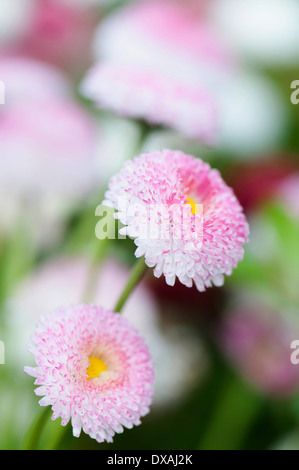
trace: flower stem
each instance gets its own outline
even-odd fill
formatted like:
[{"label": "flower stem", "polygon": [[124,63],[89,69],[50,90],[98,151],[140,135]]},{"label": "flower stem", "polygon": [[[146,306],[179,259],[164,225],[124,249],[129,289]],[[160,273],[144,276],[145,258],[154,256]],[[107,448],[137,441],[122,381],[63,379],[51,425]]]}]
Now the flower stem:
[{"label": "flower stem", "polygon": [[[143,256],[135,264],[131,272],[130,276],[126,285],[121,295],[118,300],[113,312],[120,313],[125,303],[136,286],[141,279],[146,269],[146,265]],[[52,449],[56,449],[60,447],[60,444],[63,439],[64,435],[57,440],[56,444],[53,445]],[[65,432],[69,432],[68,426]],[[98,259],[95,257],[94,262]],[[93,265],[96,266],[96,263]]]},{"label": "flower stem", "polygon": [[115,306],[114,310],[116,313],[120,313],[124,305],[132,292],[138,283],[141,279],[145,271],[146,267],[146,265],[143,257],[139,258],[136,263],[131,272],[130,276],[126,285],[124,289]]}]

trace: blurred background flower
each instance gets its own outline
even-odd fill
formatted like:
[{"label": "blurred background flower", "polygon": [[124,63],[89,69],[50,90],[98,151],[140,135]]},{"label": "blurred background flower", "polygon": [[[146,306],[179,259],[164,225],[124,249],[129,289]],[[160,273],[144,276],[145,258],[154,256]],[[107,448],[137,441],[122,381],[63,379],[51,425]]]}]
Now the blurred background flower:
[{"label": "blurred background flower", "polygon": [[5,84],[6,102],[0,112],[0,121],[1,209],[5,216],[1,231],[11,231],[17,225],[18,220],[30,218],[29,225],[34,224],[38,242],[46,242],[56,237],[61,230],[64,218],[71,208],[90,193],[96,182],[96,166],[98,139],[96,125],[92,117],[72,96],[71,86],[66,77],[50,65],[19,57],[5,57],[0,60],[3,80]]},{"label": "blurred background flower", "polygon": [[243,377],[264,393],[278,397],[284,397],[297,393],[299,386],[299,370],[290,360],[290,346],[293,337],[298,336],[298,319],[295,315],[288,312],[287,308],[283,311],[275,311],[263,299],[259,299],[257,295],[248,291],[245,295],[235,294],[233,307],[224,317],[219,326],[219,339],[224,351]]},{"label": "blurred background flower", "polygon": [[[153,276],[145,277],[125,306],[124,313],[144,336],[156,364],[155,394],[152,412],[143,420],[142,426],[116,437],[113,444],[101,444],[102,449],[298,449],[299,404],[298,383],[299,366],[291,363],[291,341],[298,339],[299,225],[299,107],[291,104],[291,82],[299,78],[298,26],[299,3],[295,0],[0,0],[0,80],[5,86],[5,104],[0,107],[0,338],[5,344],[5,364],[0,364],[0,449],[20,449],[31,418],[39,411],[31,380],[23,372],[24,365],[29,364],[26,345],[39,317],[59,306],[81,302],[91,271],[94,275],[92,301],[111,309],[125,284],[134,259],[133,240],[97,240],[94,229],[98,220],[95,209],[101,202],[109,180],[122,166],[123,162],[146,150],[180,150],[201,159],[220,171],[223,178],[233,189],[249,221],[251,235],[244,259],[222,287],[212,288],[202,293],[177,283],[172,288]],[[61,426],[50,421],[41,434],[40,448],[50,448],[57,444]],[[75,442],[67,432],[59,443],[60,448],[92,449],[100,446],[84,435]]]}]

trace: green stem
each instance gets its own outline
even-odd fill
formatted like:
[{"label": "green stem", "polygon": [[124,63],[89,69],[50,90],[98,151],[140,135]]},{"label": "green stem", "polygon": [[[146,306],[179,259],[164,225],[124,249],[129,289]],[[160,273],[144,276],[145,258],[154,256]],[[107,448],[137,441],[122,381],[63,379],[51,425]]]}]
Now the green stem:
[{"label": "green stem", "polygon": [[143,257],[141,257],[136,263],[132,270],[129,278],[127,284],[124,289],[115,306],[114,311],[118,313],[120,313],[122,309],[128,298],[138,283],[141,279],[145,271],[146,267],[146,265]]},{"label": "green stem", "polygon": [[[132,270],[128,281],[114,309],[115,312],[120,313],[125,303],[136,286],[141,279],[145,271],[146,265],[142,256],[136,263]],[[63,434],[62,432],[56,443],[51,446],[51,449],[56,449],[60,447],[60,445],[64,438],[65,433],[69,432],[68,426]],[[90,279],[92,279],[92,275],[91,277]],[[90,293],[90,287],[89,289]]]},{"label": "green stem", "polygon": [[[102,240],[98,240],[95,249],[92,259],[91,267],[89,271],[88,277],[82,297],[82,302],[87,303],[92,301],[95,293],[97,284],[99,263],[103,258],[106,252],[107,243],[111,240],[108,237]],[[143,256],[137,262],[133,268],[126,286],[118,300],[114,309],[115,313],[120,313],[128,298],[142,277],[146,269],[146,265]],[[40,434],[45,425],[48,412],[52,410],[48,407],[47,412],[42,414],[37,420],[32,430],[30,428],[26,437],[26,450],[33,449],[37,446]],[[145,124],[141,132],[141,142],[143,142],[148,134],[150,128]],[[52,449],[58,448],[61,441],[59,436],[58,441],[52,447]],[[65,433],[61,433],[63,439]]]}]

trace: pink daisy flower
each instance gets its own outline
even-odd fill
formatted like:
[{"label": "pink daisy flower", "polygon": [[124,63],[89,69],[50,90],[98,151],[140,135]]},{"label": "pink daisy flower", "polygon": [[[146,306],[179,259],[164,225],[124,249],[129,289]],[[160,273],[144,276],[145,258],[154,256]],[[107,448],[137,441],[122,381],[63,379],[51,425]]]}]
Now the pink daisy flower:
[{"label": "pink daisy flower", "polygon": [[148,413],[153,393],[153,366],[146,346],[143,339],[127,320],[110,310],[90,305],[80,305],[61,309],[43,318],[32,337],[35,347],[31,348],[36,360],[37,367],[25,367],[25,372],[36,378],[36,394],[43,397],[39,402],[41,406],[51,405],[53,411],[52,420],[62,417],[61,424],[65,425],[71,420],[74,436],[79,437],[81,430],[99,442],[112,442],[114,434],[123,432],[123,427],[130,428],[141,423],[140,418]]},{"label": "pink daisy flower", "polygon": [[188,6],[167,0],[148,0],[134,3],[121,9],[110,15],[102,22],[96,35],[94,49],[97,63],[87,75],[82,85],[82,91],[84,95],[94,100],[98,106],[110,109],[122,115],[145,119],[151,123],[171,127],[188,137],[210,143],[215,141],[218,125],[217,120],[216,97],[218,86],[215,77],[221,81],[231,67],[230,59],[217,37],[204,22],[198,13]]},{"label": "pink daisy flower", "polygon": [[[148,347],[155,366],[155,374],[154,395],[151,408],[168,407],[177,402],[189,393],[205,373],[207,365],[207,357],[202,342],[192,327],[188,327],[184,322],[168,322],[166,328],[161,317],[158,304],[146,281],[142,280],[134,290],[123,307],[121,316],[127,319],[139,332],[143,336]],[[9,321],[6,338],[1,331],[1,339],[5,342],[7,355],[10,359],[10,368],[15,366],[18,371],[21,365],[31,363],[31,354],[26,347],[30,336],[41,314],[48,315],[60,305],[76,304],[80,302],[84,292],[90,266],[88,256],[61,256],[47,260],[25,278],[17,287],[6,304]],[[108,309],[115,305],[127,282],[129,272],[129,268],[112,257],[107,257],[100,265],[96,274],[97,280],[93,295],[94,303]],[[26,407],[28,420],[33,412],[30,406]]]},{"label": "pink daisy flower", "polygon": [[232,190],[225,183],[217,170],[212,170],[208,164],[194,157],[178,151],[164,150],[145,153],[126,163],[121,171],[110,180],[103,204],[112,207],[117,211],[115,215],[124,226],[119,233],[133,237],[138,248],[135,253],[136,257],[144,256],[146,264],[150,267],[155,267],[154,272],[155,277],[165,276],[167,284],[174,285],[176,277],[187,287],[191,287],[194,282],[199,291],[204,291],[206,287],[223,285],[225,275],[230,275],[232,270],[243,257],[243,246],[248,240],[248,226],[241,207]]}]

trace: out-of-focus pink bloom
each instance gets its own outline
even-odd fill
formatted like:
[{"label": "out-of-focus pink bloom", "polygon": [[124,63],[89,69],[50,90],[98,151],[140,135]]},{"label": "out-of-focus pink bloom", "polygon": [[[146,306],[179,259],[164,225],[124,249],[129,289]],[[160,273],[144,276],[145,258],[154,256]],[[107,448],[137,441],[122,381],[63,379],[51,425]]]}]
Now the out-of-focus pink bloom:
[{"label": "out-of-focus pink bloom", "polygon": [[[130,321],[145,339],[155,364],[155,392],[153,404],[159,407],[169,406],[186,394],[205,371],[207,364],[207,359],[201,342],[196,334],[184,324],[168,324],[166,329],[162,327],[159,311],[159,306],[144,280],[136,288],[124,306],[122,315]],[[58,306],[79,303],[83,297],[90,267],[90,263],[86,257],[78,256],[65,256],[54,258],[45,262],[21,282],[12,295],[7,305],[9,323],[8,327],[9,335],[5,340],[10,360],[18,368],[31,359],[26,347],[29,336],[32,332],[36,323],[41,315],[48,315]],[[95,274],[97,278],[94,291],[94,303],[108,309],[113,308],[126,284],[128,276],[128,267],[109,257],[103,263]]]},{"label": "out-of-focus pink bloom", "polygon": [[299,326],[295,318],[288,317],[287,312],[276,312],[264,302],[251,297],[238,302],[234,309],[224,317],[220,330],[220,344],[241,375],[254,386],[264,393],[279,397],[284,397],[296,392],[299,386],[299,367],[291,363],[291,351],[290,346],[293,340],[298,338]]},{"label": "out-of-focus pink bloom", "polygon": [[55,98],[58,99],[64,99],[70,97],[70,83],[66,76],[56,68],[39,61],[18,55],[13,55],[4,50],[0,56],[0,67],[1,73],[0,77],[5,86],[5,108],[0,108],[0,113],[5,112],[8,106],[15,105],[19,105],[23,103],[27,104],[29,109],[32,103]]},{"label": "out-of-focus pink bloom", "polygon": [[[288,122],[289,111],[278,87],[268,78],[244,68],[242,58],[237,57],[231,45],[227,44],[226,36],[221,29],[216,27],[209,7],[212,2],[195,2],[184,0],[141,0],[127,5],[104,18],[99,27],[95,37],[94,47],[96,64],[83,82],[82,93],[93,99],[97,105],[108,108],[123,114],[140,118],[166,126],[171,126],[172,130],[179,131],[179,136],[195,140],[202,139],[204,143],[212,144],[216,149],[243,158],[254,153],[270,151],[282,142]],[[198,96],[206,96],[204,102],[196,100],[174,102],[180,96],[177,92],[174,97],[173,89],[181,89],[185,97],[187,88],[193,96],[194,89],[198,88]],[[193,126],[189,124],[198,112],[199,122]],[[200,128],[204,122],[201,118],[206,115],[206,122],[200,133]],[[115,69],[123,72],[115,79]],[[186,134],[187,125],[182,126],[182,122],[190,125],[190,131]],[[169,92],[165,93],[168,89],[164,85],[165,81],[169,83]],[[162,147],[169,147],[166,140]],[[137,77],[143,77],[141,84]],[[128,83],[132,79],[130,90]],[[107,80],[111,75],[111,83]],[[154,97],[159,90],[158,97]]]},{"label": "out-of-focus pink bloom", "polygon": [[29,106],[24,103],[16,106],[8,106],[0,117],[0,187],[1,199],[0,203],[3,216],[2,230],[7,234],[11,231],[22,214],[23,207],[26,206],[26,218],[31,235],[35,243],[45,245],[59,236],[64,227],[64,221],[66,216],[72,208],[90,194],[95,186],[97,166],[96,153],[97,139],[93,121],[89,115],[74,102],[70,100],[47,100],[39,102],[32,102]]},{"label": "out-of-focus pink bloom", "polygon": [[35,378],[35,394],[42,397],[39,402],[41,406],[51,406],[53,412],[52,419],[62,418],[61,423],[64,427],[71,419],[74,436],[79,437],[81,430],[99,442],[112,442],[114,434],[123,432],[123,427],[130,428],[141,423],[140,418],[147,414],[152,401],[154,376],[153,365],[147,348],[142,337],[128,320],[110,310],[90,305],[79,305],[59,309],[50,315],[42,318],[31,338],[34,344],[31,350],[35,357],[36,367],[25,367],[25,372]]},{"label": "out-of-focus pink bloom", "polygon": [[6,55],[0,58],[1,78],[5,84],[5,106],[0,106],[0,202],[3,219],[1,230],[9,233],[26,204],[27,221],[32,215],[34,220],[29,223],[33,238],[44,242],[56,236],[60,231],[61,217],[93,189],[96,178],[97,165],[96,154],[99,139],[98,135],[99,129],[90,115],[72,96],[70,83],[62,73],[52,66],[28,59]]},{"label": "out-of-focus pink bloom", "polygon": [[206,78],[203,74],[208,74],[215,85],[217,78],[211,76],[211,70],[224,73],[230,68],[232,59],[230,54],[222,43],[215,30],[210,27],[202,16],[197,14],[188,2],[178,2],[170,0],[143,0],[129,5],[109,16],[103,21],[98,30],[95,42],[95,54],[97,59],[145,66],[158,72],[158,64],[162,70],[176,77],[195,83],[201,82]]},{"label": "out-of-focus pink bloom", "polygon": [[290,175],[283,180],[279,186],[276,193],[276,200],[284,206],[286,210],[289,214],[299,220],[299,172]]},{"label": "out-of-focus pink bloom", "polygon": [[30,27],[20,40],[17,49],[19,52],[56,65],[72,73],[81,74],[85,67],[89,65],[91,61],[91,44],[93,33],[97,18],[94,9],[90,8],[90,5],[84,8],[79,4],[75,2],[69,2],[58,0],[45,0],[41,1],[37,1],[30,22]]},{"label": "out-of-focus pink bloom", "polygon": [[1,117],[0,135],[1,189],[15,192],[19,191],[23,195],[33,196],[41,193],[46,194],[61,194],[74,196],[89,191],[93,185],[94,180],[95,138],[94,124],[89,115],[74,102],[61,100],[48,100],[32,103],[28,106],[24,104],[8,107]]},{"label": "out-of-focus pink bloom", "polygon": [[[115,215],[125,227],[120,232],[133,238],[138,248],[134,254],[138,257],[144,256],[146,264],[150,267],[155,267],[154,272],[155,277],[165,276],[167,284],[174,285],[176,277],[187,287],[192,287],[193,281],[200,292],[213,285],[219,286],[223,284],[225,275],[231,275],[233,269],[244,256],[243,246],[248,240],[248,226],[241,207],[232,190],[225,183],[217,170],[212,170],[209,165],[198,159],[178,151],[163,150],[145,153],[126,163],[118,174],[112,177],[103,204],[113,207],[117,211]],[[204,211],[198,209],[200,204]]]},{"label": "out-of-focus pink bloom", "polygon": [[[123,114],[143,118],[148,121],[172,127],[184,134],[210,142],[215,135],[217,123],[215,112],[215,98],[217,80],[226,75],[231,66],[230,58],[213,32],[211,32],[199,14],[190,7],[170,0],[152,0],[137,2],[118,11],[103,21],[99,28],[95,43],[96,58],[100,63],[87,76],[82,88],[84,94],[94,99],[98,105],[110,108]],[[199,123],[191,125],[193,119]]]},{"label": "out-of-focus pink bloom", "polygon": [[92,69],[82,87],[83,93],[94,100],[99,107],[111,109],[120,115],[129,116],[133,118],[145,118],[152,124],[162,124],[176,129],[186,136],[200,138],[206,142],[213,142],[215,138],[215,131],[216,111],[211,95],[199,87],[183,84],[160,73],[159,78],[155,72],[146,71],[142,68],[115,64],[101,64]]}]

